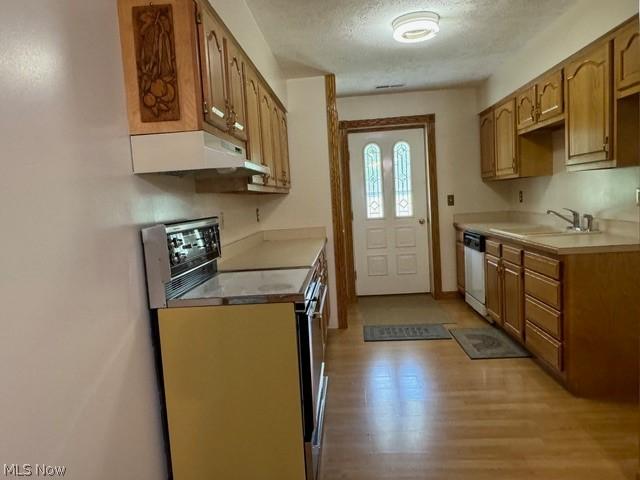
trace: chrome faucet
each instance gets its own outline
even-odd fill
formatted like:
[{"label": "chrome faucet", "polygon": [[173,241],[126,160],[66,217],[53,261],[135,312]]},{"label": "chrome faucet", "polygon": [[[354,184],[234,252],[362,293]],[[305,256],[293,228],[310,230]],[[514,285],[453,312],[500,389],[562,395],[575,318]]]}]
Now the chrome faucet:
[{"label": "chrome faucet", "polygon": [[572,218],[559,213],[554,210],[547,210],[547,214],[553,214],[566,221],[572,225],[567,229],[581,230],[580,213],[574,210],[567,208],[563,209],[571,212]]}]

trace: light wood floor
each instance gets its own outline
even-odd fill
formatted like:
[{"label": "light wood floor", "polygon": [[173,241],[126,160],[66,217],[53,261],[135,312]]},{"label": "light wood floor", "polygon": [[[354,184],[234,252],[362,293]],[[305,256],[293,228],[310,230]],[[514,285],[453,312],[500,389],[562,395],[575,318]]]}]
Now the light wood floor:
[{"label": "light wood floor", "polygon": [[[454,480],[634,480],[638,459],[638,425],[637,406],[608,404],[572,397],[530,359],[470,360],[454,340],[366,343],[362,339],[362,316],[357,307],[351,310],[348,330],[331,332],[327,356],[329,383],[323,454],[320,475],[323,480],[353,479],[362,480],[395,479]],[[451,321],[462,327],[483,326],[484,322],[460,300],[439,302]],[[389,302],[401,302],[403,297],[390,297]]]}]

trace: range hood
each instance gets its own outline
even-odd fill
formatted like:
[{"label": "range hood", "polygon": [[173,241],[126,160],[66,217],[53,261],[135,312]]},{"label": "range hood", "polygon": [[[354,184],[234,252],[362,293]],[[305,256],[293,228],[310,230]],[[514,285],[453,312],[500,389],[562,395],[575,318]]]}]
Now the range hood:
[{"label": "range hood", "polygon": [[271,174],[270,168],[247,160],[245,150],[225,140],[202,130],[198,131],[140,135],[131,136],[131,144],[134,174],[161,173],[179,175],[195,175],[199,177],[217,176],[246,177],[257,175]]}]

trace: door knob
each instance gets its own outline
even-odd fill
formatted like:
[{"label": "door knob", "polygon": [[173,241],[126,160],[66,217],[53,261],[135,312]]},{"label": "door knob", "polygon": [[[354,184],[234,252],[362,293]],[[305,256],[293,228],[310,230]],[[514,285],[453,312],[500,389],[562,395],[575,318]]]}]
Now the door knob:
[{"label": "door knob", "polygon": [[422,218],[418,220],[419,224],[423,225],[425,224],[425,220],[426,219]]}]

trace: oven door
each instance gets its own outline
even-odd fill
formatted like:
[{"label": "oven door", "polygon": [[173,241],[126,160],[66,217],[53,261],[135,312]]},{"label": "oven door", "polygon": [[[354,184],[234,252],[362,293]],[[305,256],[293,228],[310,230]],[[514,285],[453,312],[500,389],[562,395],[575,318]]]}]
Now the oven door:
[{"label": "oven door", "polygon": [[324,375],[324,347],[322,323],[323,319],[322,317],[325,307],[325,303],[327,299],[327,288],[324,284],[320,286],[321,291],[319,300],[315,303],[315,307],[312,312],[308,315],[308,323],[310,343],[310,356],[312,379],[312,391],[314,418],[317,427],[318,416],[320,404],[319,400],[321,387],[321,382]]},{"label": "oven door", "polygon": [[327,300],[327,286],[320,282],[315,293],[314,298],[305,314],[304,333],[303,337],[308,335],[308,348],[303,350],[305,356],[308,363],[307,373],[308,377],[308,386],[304,400],[303,410],[308,413],[305,429],[305,445],[307,480],[315,480],[317,477],[322,444],[325,400],[326,396],[327,378],[324,374],[324,344],[322,324]]}]

